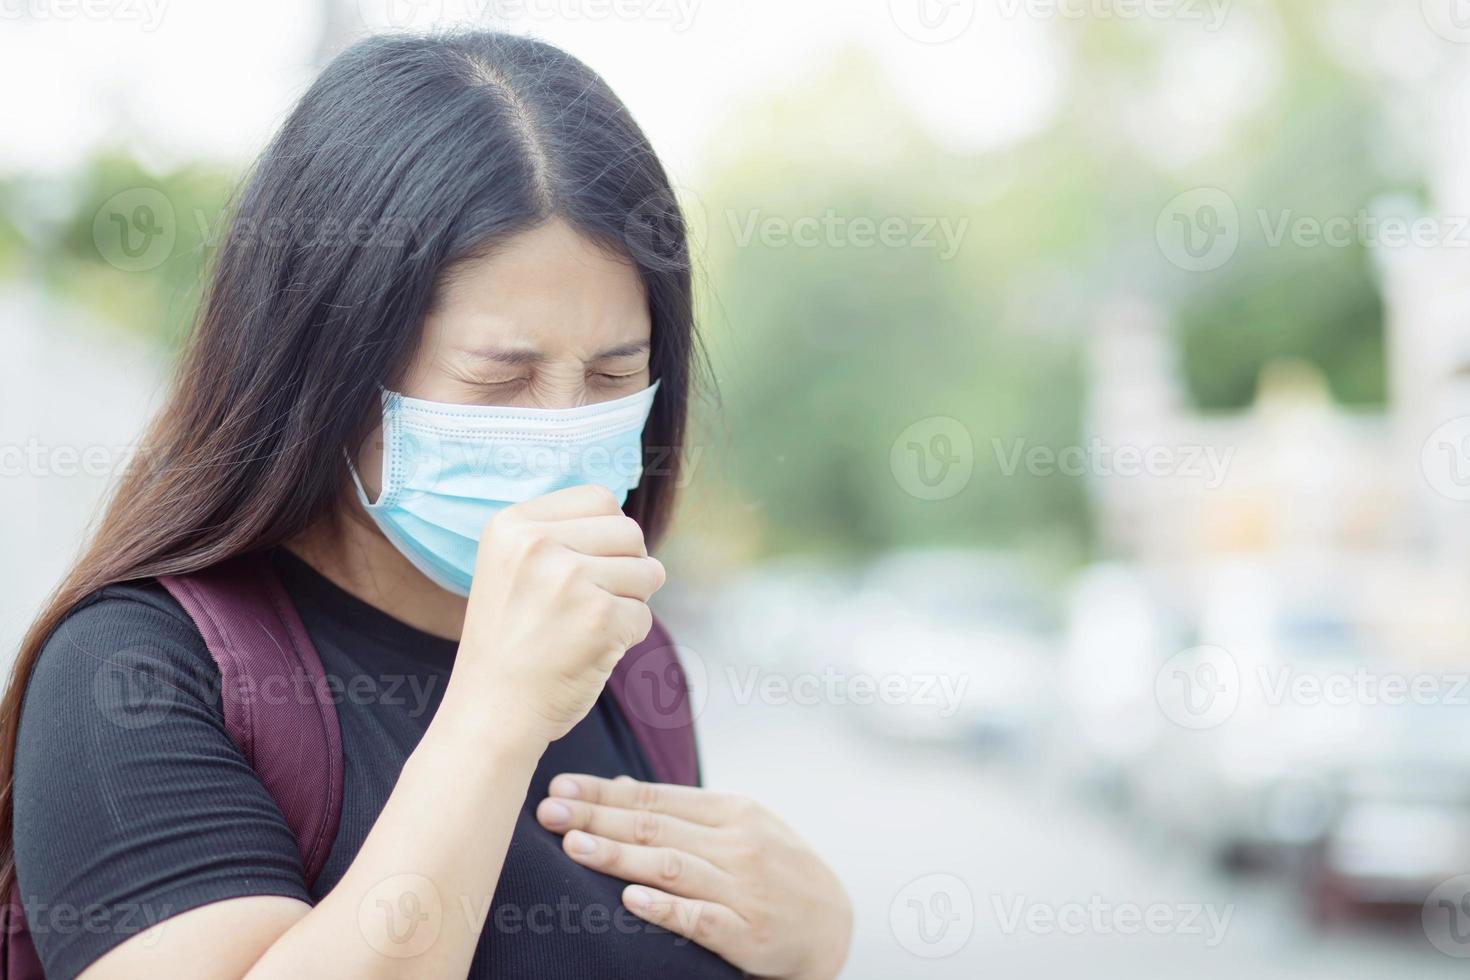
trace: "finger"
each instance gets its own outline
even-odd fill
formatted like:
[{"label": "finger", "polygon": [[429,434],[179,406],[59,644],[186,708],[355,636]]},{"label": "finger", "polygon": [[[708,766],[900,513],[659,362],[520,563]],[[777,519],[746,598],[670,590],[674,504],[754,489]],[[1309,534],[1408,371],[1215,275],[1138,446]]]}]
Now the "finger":
[{"label": "finger", "polygon": [[507,509],[524,519],[540,521],[559,521],[591,516],[616,514],[621,512],[615,495],[605,487],[593,483],[563,489],[513,505]]},{"label": "finger", "polygon": [[686,898],[643,885],[628,885],[623,892],[623,903],[638,917],[688,939],[732,962],[738,950],[747,945],[748,924],[732,909],[722,904]]},{"label": "finger", "polygon": [[729,822],[738,806],[738,798],[696,787],[638,781],[626,776],[609,779],[583,774],[560,774],[550,782],[550,795],[567,799],[578,799],[589,803],[625,809],[661,812],[690,821],[711,826],[718,826]]},{"label": "finger", "polygon": [[542,529],[546,536],[568,548],[584,555],[646,557],[648,553],[642,528],[632,518],[619,514],[576,518],[543,523]]},{"label": "finger", "polygon": [[618,557],[582,556],[579,560],[584,564],[591,582],[613,595],[646,601],[666,582],[666,574],[661,562],[651,557]]},{"label": "finger", "polygon": [[564,834],[572,830],[581,830],[597,836],[648,847],[669,847],[684,851],[713,861],[720,842],[715,831],[711,828],[666,815],[647,811],[626,810],[586,804],[581,801],[546,798],[538,805],[536,816],[542,826],[554,832]]},{"label": "finger", "polygon": [[688,898],[729,902],[735,891],[735,881],[731,875],[701,857],[671,847],[646,847],[595,836],[579,830],[572,830],[563,837],[563,850],[574,860],[583,865],[624,880],[651,885]]}]

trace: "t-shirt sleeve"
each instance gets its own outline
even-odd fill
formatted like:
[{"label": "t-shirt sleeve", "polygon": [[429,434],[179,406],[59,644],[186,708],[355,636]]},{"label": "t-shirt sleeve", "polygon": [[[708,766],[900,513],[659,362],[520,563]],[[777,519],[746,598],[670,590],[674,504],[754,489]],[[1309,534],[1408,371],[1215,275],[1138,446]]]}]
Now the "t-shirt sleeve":
[{"label": "t-shirt sleeve", "polygon": [[281,812],[225,729],[219,695],[219,676],[202,639],[181,608],[158,586],[108,589],[70,614],[47,641],[27,688],[22,711],[14,774],[15,850],[18,878],[30,930],[48,977],[72,978],[111,948],[155,924],[187,910],[221,900],[252,895],[287,896],[310,902],[295,842]]}]

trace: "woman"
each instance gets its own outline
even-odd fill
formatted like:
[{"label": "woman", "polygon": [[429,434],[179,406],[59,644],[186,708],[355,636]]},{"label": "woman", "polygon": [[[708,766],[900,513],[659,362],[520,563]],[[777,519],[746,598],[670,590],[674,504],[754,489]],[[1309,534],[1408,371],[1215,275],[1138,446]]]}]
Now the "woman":
[{"label": "woman", "polygon": [[[368,39],[339,56],[308,91],[243,187],[174,391],[80,562],[24,642],[3,711],[3,841],[47,976],[146,977],[835,976],[851,931],[847,899],[830,870],[768,812],[752,803],[692,787],[660,786],[604,685],[620,655],[650,633],[647,601],[665,578],[650,550],[669,518],[694,350],[687,246],[665,173],[627,111],[599,78],[564,52],[531,40],[480,32],[441,37]],[[340,822],[321,873],[308,887],[290,827],[222,724],[218,675],[200,632],[157,577],[196,572],[248,553],[267,556],[334,682],[344,765]],[[103,692],[119,664],[167,703],[144,719],[120,718]],[[536,461],[520,458],[526,433],[571,451]]]}]

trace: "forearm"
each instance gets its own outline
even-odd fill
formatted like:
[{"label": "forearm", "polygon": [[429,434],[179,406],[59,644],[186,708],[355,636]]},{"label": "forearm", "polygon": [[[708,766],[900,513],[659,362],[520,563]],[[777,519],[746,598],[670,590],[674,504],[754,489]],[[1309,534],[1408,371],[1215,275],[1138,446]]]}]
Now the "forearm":
[{"label": "forearm", "polygon": [[463,714],[441,710],[415,751],[410,756],[387,803],[345,876],[330,893],[271,946],[248,975],[253,978],[315,976],[356,978],[453,977],[467,974],[486,917],[517,817],[544,745],[527,738],[487,735],[479,725],[462,723]]}]

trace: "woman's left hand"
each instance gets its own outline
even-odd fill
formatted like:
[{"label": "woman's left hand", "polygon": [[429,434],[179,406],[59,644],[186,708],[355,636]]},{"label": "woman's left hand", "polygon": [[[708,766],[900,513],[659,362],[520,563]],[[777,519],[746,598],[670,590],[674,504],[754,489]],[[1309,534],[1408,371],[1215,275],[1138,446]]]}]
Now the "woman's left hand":
[{"label": "woman's left hand", "polygon": [[702,945],[748,973],[756,976],[821,980],[835,977],[845,960],[851,933],[851,908],[843,887],[828,867],[788,827],[765,808],[745,798],[692,787],[640,782],[624,776],[613,780],[580,774],[562,774],[551,780],[550,795],[538,805],[537,818],[546,829],[564,834],[563,849],[577,863],[634,883],[623,889],[623,903],[636,915]]}]

